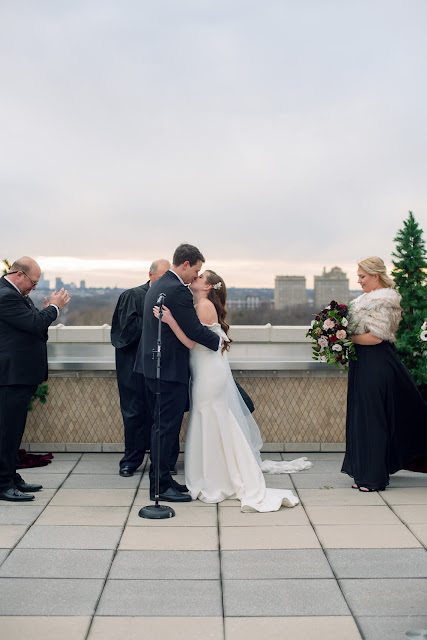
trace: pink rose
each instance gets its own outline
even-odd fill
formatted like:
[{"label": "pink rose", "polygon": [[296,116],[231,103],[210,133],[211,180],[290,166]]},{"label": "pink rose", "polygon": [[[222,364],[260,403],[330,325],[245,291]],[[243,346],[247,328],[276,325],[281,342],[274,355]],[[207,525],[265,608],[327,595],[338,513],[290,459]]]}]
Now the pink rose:
[{"label": "pink rose", "polygon": [[339,330],[336,334],[337,338],[341,340],[342,339],[346,338],[346,334],[347,335],[345,330]]},{"label": "pink rose", "polygon": [[325,320],[323,324],[323,329],[328,330],[328,329],[332,329],[335,325],[335,322],[331,319],[329,318]]}]

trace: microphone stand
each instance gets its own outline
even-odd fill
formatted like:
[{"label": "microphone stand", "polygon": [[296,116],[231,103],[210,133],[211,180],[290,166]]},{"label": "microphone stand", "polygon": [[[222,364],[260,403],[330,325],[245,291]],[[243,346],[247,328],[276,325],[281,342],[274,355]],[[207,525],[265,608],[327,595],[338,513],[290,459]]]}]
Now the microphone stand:
[{"label": "microphone stand", "polygon": [[161,331],[163,311],[164,295],[161,294],[158,301],[159,309],[157,347],[156,351],[157,361],[156,373],[157,387],[156,393],[157,419],[155,426],[156,450],[156,461],[152,460],[150,464],[155,464],[155,505],[151,504],[141,508],[138,514],[140,517],[150,519],[163,519],[170,518],[175,516],[175,511],[169,506],[159,504],[159,496],[160,492],[159,487],[160,465],[160,431],[161,409],[160,377],[161,367]]}]

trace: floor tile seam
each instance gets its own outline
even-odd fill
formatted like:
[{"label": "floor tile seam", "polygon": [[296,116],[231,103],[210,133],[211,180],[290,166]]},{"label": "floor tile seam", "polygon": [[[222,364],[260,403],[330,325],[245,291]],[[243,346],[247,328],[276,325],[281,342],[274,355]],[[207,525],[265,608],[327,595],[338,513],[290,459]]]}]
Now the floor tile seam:
[{"label": "floor tile seam", "polygon": [[291,479],[292,483],[301,505],[302,506],[311,526],[322,551],[325,559],[328,564],[334,580],[338,588],[352,618],[362,639],[364,638],[362,631],[359,624],[354,615],[353,610],[348,601],[339,582],[336,572],[329,559],[325,549],[319,537],[310,517],[305,508],[299,494],[298,489],[295,484],[292,478]]},{"label": "floor tile seam", "polygon": [[222,626],[223,636],[224,640],[226,640],[225,615],[225,608],[224,595],[223,582],[224,584],[222,561],[221,536],[220,521],[220,512],[219,503],[216,504],[217,522],[217,537],[218,549],[217,549],[219,565],[219,582],[221,602],[222,620]]},{"label": "floor tile seam", "polygon": [[[0,564],[0,567],[4,562],[17,547],[21,541],[29,531],[36,523],[38,519],[42,514],[50,503],[53,498],[56,494],[59,489],[64,483],[68,477],[71,473],[73,469],[80,459],[80,458],[72,462],[76,462],[75,463],[71,470],[66,474],[63,481],[57,488],[53,488],[54,493],[49,500],[45,505],[38,505],[43,507],[43,508],[32,523],[27,526],[25,525],[1,525],[4,526],[26,526],[26,529],[13,546],[9,548],[9,552]],[[21,471],[26,472],[22,469],[16,471]]]},{"label": "floor tile seam", "polygon": [[[333,522],[323,522],[319,523],[310,521],[310,523],[299,523],[277,524],[273,523],[260,525],[256,524],[251,525],[229,524],[221,525],[221,529],[237,528],[245,530],[256,527],[260,529],[273,528],[282,528],[305,527],[311,526],[312,528],[322,526],[346,526],[357,527],[376,526],[380,527],[393,526],[397,527],[404,523],[384,523],[380,522],[376,523]],[[427,523],[409,523],[412,524],[427,524]],[[184,525],[187,526],[199,526],[197,525]]]},{"label": "floor tile seam", "polygon": [[[395,523],[349,523],[312,523],[313,529],[314,527],[327,526],[331,527],[332,526],[340,527],[344,526],[359,527],[368,527],[366,526],[375,527],[401,527],[402,523],[403,522]],[[407,530],[408,528],[406,525],[405,527]]]},{"label": "floor tile seam", "polygon": [[402,521],[402,523],[409,533],[410,535],[414,537],[421,546],[422,547],[426,549],[427,549],[427,540],[425,544],[415,533],[415,532],[410,529],[410,526]]},{"label": "floor tile seam", "polygon": [[50,581],[53,580],[65,580],[72,581],[70,580],[83,581],[102,581],[105,579],[102,577],[95,577],[97,578],[89,577],[83,577],[51,576],[18,576],[10,575],[8,576],[0,576],[0,580],[27,580],[25,581],[33,580],[37,581],[46,580]]},{"label": "floor tile seam", "polygon": [[425,545],[418,536],[411,530],[410,526],[415,524],[425,524],[423,523],[407,523],[397,514],[393,508],[393,506],[403,506],[401,505],[389,505],[390,510],[394,513],[394,514],[408,530],[425,549],[427,549],[427,541]]},{"label": "floor tile seam", "polygon": [[68,524],[39,524],[35,526],[40,527],[65,527],[69,528],[78,527],[103,527],[107,528],[116,527],[116,528],[125,526],[121,524],[77,524],[71,523],[73,524],[66,523]]},{"label": "floor tile seam", "polygon": [[128,513],[122,528],[122,532],[113,551],[110,563],[108,568],[97,600],[94,605],[93,612],[90,622],[88,626],[86,635],[84,640],[88,640],[96,613],[97,611],[109,577],[113,563],[117,555],[118,549],[124,533],[126,525],[128,521],[141,483],[148,463],[148,455],[145,454],[142,464],[142,471],[140,479],[136,487],[134,487],[134,493],[132,501],[128,508]]},{"label": "floor tile seam", "polygon": [[368,581],[376,581],[383,580],[387,581],[406,580],[414,581],[415,580],[419,580],[424,581],[425,577],[420,576],[404,577],[398,577],[395,576],[393,577],[348,577],[338,578],[338,581],[353,580],[361,581],[359,580]]}]

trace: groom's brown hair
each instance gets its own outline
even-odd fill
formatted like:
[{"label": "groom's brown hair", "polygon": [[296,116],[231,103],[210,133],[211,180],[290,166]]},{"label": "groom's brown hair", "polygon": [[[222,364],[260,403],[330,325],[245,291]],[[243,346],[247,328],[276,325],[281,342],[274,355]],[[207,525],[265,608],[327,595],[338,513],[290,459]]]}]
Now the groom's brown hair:
[{"label": "groom's brown hair", "polygon": [[199,261],[205,262],[205,258],[198,248],[192,245],[188,244],[182,244],[177,247],[174,253],[173,258],[173,265],[178,266],[188,261],[191,267]]}]

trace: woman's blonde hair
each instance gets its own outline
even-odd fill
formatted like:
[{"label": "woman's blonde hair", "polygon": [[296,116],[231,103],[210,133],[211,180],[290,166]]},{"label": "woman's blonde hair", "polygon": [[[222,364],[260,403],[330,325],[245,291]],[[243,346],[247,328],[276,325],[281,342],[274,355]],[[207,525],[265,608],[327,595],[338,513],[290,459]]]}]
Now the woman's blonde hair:
[{"label": "woman's blonde hair", "polygon": [[358,263],[358,266],[369,275],[379,275],[379,279],[383,287],[390,288],[395,288],[395,284],[393,280],[387,275],[387,269],[384,262],[381,258],[376,256],[372,256],[364,259]]}]

